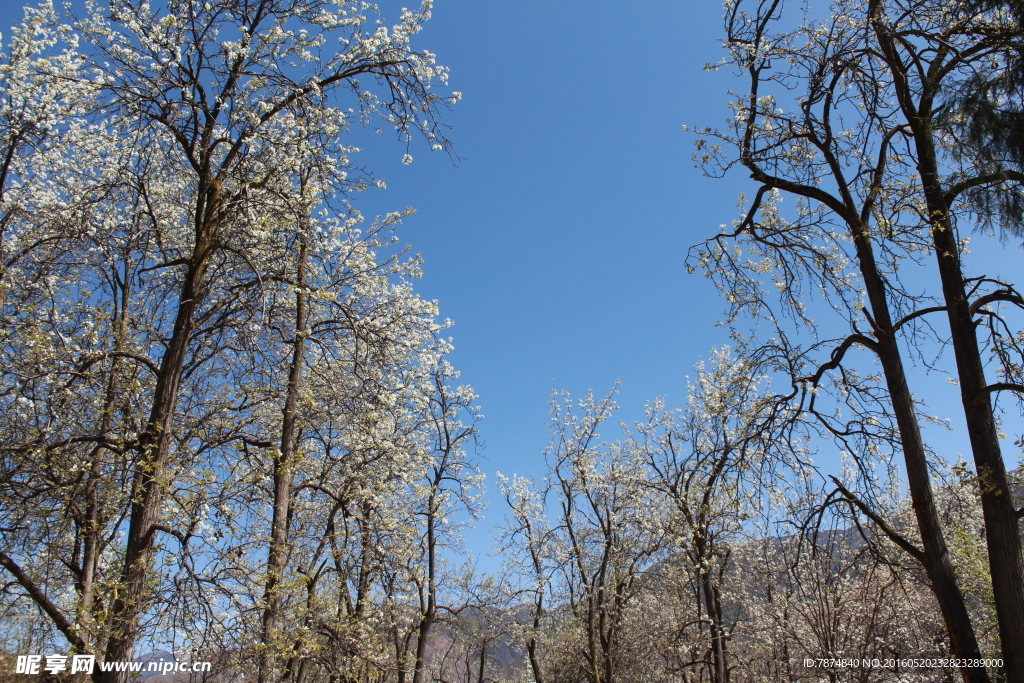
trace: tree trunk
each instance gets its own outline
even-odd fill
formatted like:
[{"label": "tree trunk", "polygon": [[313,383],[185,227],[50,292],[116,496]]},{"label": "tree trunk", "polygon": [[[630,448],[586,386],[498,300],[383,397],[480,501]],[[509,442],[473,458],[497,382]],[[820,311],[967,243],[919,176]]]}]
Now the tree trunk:
[{"label": "tree trunk", "polygon": [[[427,640],[435,620],[437,611],[436,600],[436,541],[435,528],[437,511],[436,506],[436,493],[432,493],[428,501],[427,532],[427,592],[425,605],[418,628],[415,661],[412,683],[422,683],[423,677]],[[434,487],[439,486],[439,478],[434,483]]]},{"label": "tree trunk", "polygon": [[[103,453],[106,447],[98,444],[90,453],[90,468],[84,492],[85,506],[82,534],[84,539],[79,586],[78,624],[82,636],[91,654],[103,648],[102,633],[96,627],[97,596],[96,591],[96,578],[103,549],[102,537],[103,523],[101,516],[102,503],[98,491],[103,475]],[[122,359],[115,355],[112,359],[110,373],[106,387],[103,412],[101,419],[100,434],[108,436],[111,429],[117,391],[119,387],[118,374]],[[128,267],[126,263],[124,278],[115,273],[112,282],[119,283],[120,293],[120,309],[115,312],[114,329],[115,338],[114,351],[121,353],[126,335],[126,311],[129,294],[129,284]]]},{"label": "tree trunk", "polygon": [[[933,129],[934,101],[939,89],[935,68],[929,69],[929,77],[922,80],[916,100],[904,63],[886,26],[876,18],[874,26],[889,68],[892,72],[900,105],[913,133],[919,171],[931,222],[931,232],[950,330],[966,423],[978,478],[1005,674],[1007,683],[1024,683],[1024,569],[1018,522],[1002,456],[974,323],[972,318],[960,260],[959,246],[940,177]],[[941,50],[932,58],[932,66],[942,64],[947,56]]]},{"label": "tree trunk", "polygon": [[[963,659],[979,659],[981,654],[961,590],[957,584],[938,516],[930,483],[926,454],[912,397],[908,387],[888,305],[884,281],[877,269],[867,226],[851,226],[851,237],[855,243],[860,269],[865,285],[874,322],[878,353],[899,430],[911,499],[924,551],[924,567],[941,610],[955,657]],[[980,683],[990,680],[984,668],[963,667],[959,670],[965,682]]]},{"label": "tree trunk", "polygon": [[712,649],[713,664],[711,682],[716,683],[728,683],[728,671],[724,635],[721,628],[722,619],[721,608],[718,591],[708,570],[702,566],[700,571],[702,590],[709,621],[709,630]]},{"label": "tree trunk", "polygon": [[275,678],[276,657],[273,651],[276,646],[274,642],[280,619],[281,603],[280,587],[287,561],[288,524],[292,491],[292,461],[294,456],[296,415],[299,391],[302,379],[306,328],[306,294],[304,290],[306,259],[306,246],[304,238],[300,238],[293,351],[283,412],[281,442],[279,451],[274,454],[272,475],[274,494],[271,536],[267,564],[267,582],[264,597],[264,603],[262,639],[263,650],[257,683],[264,683]]},{"label": "tree trunk", "polygon": [[1024,679],[1024,569],[1018,520],[1000,446],[975,327],[972,318],[959,256],[959,246],[948,213],[940,203],[942,195],[934,169],[934,156],[929,137],[918,141],[919,152],[924,146],[921,176],[925,180],[929,211],[933,218],[932,233],[956,363],[962,402],[978,480],[997,618],[1007,683],[1021,683]]},{"label": "tree trunk", "polygon": [[[164,485],[164,470],[169,456],[174,426],[174,416],[183,369],[194,325],[194,316],[202,295],[203,282],[210,256],[220,200],[218,184],[208,181],[200,183],[196,212],[196,239],[180,293],[172,334],[160,364],[150,415],[146,429],[140,434],[138,446],[139,457],[132,487],[133,496],[125,555],[119,590],[111,608],[109,637],[105,655],[106,661],[128,661],[132,659],[139,618],[143,610],[146,591],[146,580],[152,559],[153,542],[159,517]],[[100,683],[127,683],[132,672],[107,672],[96,674]]]}]

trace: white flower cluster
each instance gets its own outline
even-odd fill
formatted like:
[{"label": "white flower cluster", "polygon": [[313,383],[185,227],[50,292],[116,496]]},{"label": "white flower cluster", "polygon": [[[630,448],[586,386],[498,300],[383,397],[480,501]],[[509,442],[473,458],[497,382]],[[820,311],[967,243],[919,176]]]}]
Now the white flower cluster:
[{"label": "white flower cluster", "polygon": [[[420,276],[421,260],[396,250],[394,230],[412,210],[388,213],[368,225],[350,202],[356,191],[385,183],[352,164],[356,149],[343,137],[355,121],[374,119],[444,150],[436,116],[449,103],[430,90],[448,76],[432,54],[409,45],[431,12],[427,1],[388,30],[366,18],[375,8],[364,2],[306,0],[267,3],[122,0],[105,5],[87,1],[84,19],[63,19],[48,5],[28,10],[0,56],[0,439],[5,460],[0,526],[8,565],[26,565],[53,614],[80,620],[65,631],[92,643],[110,639],[107,661],[129,660],[133,641],[159,633],[206,643],[234,633],[236,644],[301,637],[308,652],[337,648],[331,637],[366,636],[354,660],[373,661],[375,637],[414,618],[402,598],[425,581],[438,581],[437,548],[456,543],[465,516],[477,513],[482,478],[473,463],[477,397],[445,360],[452,347],[435,302],[420,298],[408,282]],[[352,585],[346,576],[361,576],[359,607],[342,616],[335,608]]]}]

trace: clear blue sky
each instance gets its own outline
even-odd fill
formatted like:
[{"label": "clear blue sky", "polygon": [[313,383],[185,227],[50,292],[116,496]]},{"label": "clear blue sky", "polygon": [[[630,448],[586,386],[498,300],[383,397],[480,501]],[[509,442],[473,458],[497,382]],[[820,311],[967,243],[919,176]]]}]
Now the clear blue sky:
[{"label": "clear blue sky", "polygon": [[[621,379],[619,419],[639,419],[644,402],[661,394],[681,405],[691,364],[727,340],[726,330],[716,325],[725,303],[702,275],[687,275],[683,264],[688,248],[734,218],[737,193],[754,189],[744,173],[734,172],[726,181],[703,178],[691,161],[692,139],[680,126],[716,126],[729,119],[727,90],[744,87],[730,72],[706,73],[701,66],[721,58],[722,4],[711,0],[643,0],[629,4],[604,0],[437,0],[433,18],[415,41],[416,48],[433,51],[451,71],[450,89],[465,94],[447,118],[460,163],[414,143],[412,165],[400,164],[405,147],[384,136],[366,140],[375,144],[358,157],[388,182],[388,190],[367,192],[356,198],[356,206],[369,216],[411,206],[419,211],[400,229],[400,238],[425,258],[425,277],[416,284],[421,295],[439,301],[442,316],[455,320],[453,364],[476,390],[485,419],[480,424],[491,505],[486,522],[466,537],[475,555],[490,551],[490,525],[505,516],[492,473],[542,474],[548,398],[553,387],[581,395],[589,389],[602,392]],[[21,0],[2,0],[0,25],[8,26],[20,16]],[[991,258],[1015,270],[1020,251],[995,249]],[[386,24],[395,21],[401,1],[381,3]],[[950,390],[948,408],[937,413],[955,415],[956,393]],[[947,386],[935,377],[926,386]]]},{"label": "clear blue sky", "polygon": [[504,516],[492,472],[542,474],[549,395],[553,386],[579,395],[591,388],[602,393],[621,379],[619,418],[639,419],[644,401],[661,394],[680,404],[685,398],[685,377],[694,362],[728,337],[715,323],[725,304],[707,279],[686,274],[683,263],[688,247],[732,219],[739,183],[706,179],[692,166],[692,140],[681,125],[717,125],[728,118],[730,74],[704,72],[702,64],[720,59],[721,5],[717,2],[650,1],[626,4],[601,0],[488,2],[477,0],[438,0],[428,26],[416,39],[451,70],[451,88],[465,94],[449,115],[459,166],[421,145],[411,166],[401,166],[399,148],[372,163],[388,181],[388,190],[358,198],[361,210],[370,213],[412,205],[419,212],[405,224],[400,236],[425,258],[425,277],[416,284],[422,295],[439,300],[442,315],[455,320],[453,363],[477,392],[485,419],[480,423],[491,504],[485,528],[466,537],[479,553],[490,543],[487,530]]}]

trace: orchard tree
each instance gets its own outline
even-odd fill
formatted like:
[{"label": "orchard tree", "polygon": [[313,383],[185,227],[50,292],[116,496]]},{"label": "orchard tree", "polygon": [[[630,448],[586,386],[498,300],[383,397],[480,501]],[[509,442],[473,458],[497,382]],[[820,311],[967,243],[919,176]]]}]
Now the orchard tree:
[{"label": "orchard tree", "polygon": [[447,383],[459,375],[445,361],[431,368],[433,389],[426,394],[427,408],[423,413],[422,447],[427,456],[415,479],[399,495],[405,496],[405,505],[395,501],[394,506],[404,517],[405,550],[388,571],[390,575],[389,609],[394,618],[390,626],[396,651],[397,683],[420,683],[429,673],[428,649],[435,625],[456,615],[459,607],[445,602],[444,593],[456,591],[446,585],[456,579],[445,552],[458,549],[458,533],[465,524],[453,518],[460,516],[478,517],[481,478],[465,449],[476,438],[474,396],[469,386],[451,387]]},{"label": "orchard tree", "polygon": [[666,568],[681,566],[687,594],[694,598],[677,630],[688,641],[699,645],[689,661],[678,661],[676,667],[706,671],[707,679],[716,683],[728,682],[733,664],[729,650],[736,619],[736,610],[725,604],[725,587],[732,569],[732,548],[740,539],[742,526],[759,505],[754,493],[767,487],[757,485],[759,478],[773,487],[772,476],[794,454],[785,440],[774,441],[766,419],[771,416],[773,404],[761,387],[766,381],[747,358],[732,358],[729,348],[714,351],[710,362],[696,364],[697,378],[690,383],[685,411],[666,410],[662,400],[649,404],[645,421],[637,424],[635,447],[645,462],[650,487],[657,492],[657,507],[663,511],[665,528],[679,556],[666,563]]},{"label": "orchard tree", "polygon": [[[158,362],[149,415],[133,449],[138,453],[121,589],[111,608],[111,633],[106,652],[110,660],[130,660],[145,596],[145,586],[175,428],[174,419],[183,373],[195,344],[195,333],[258,282],[276,253],[267,249],[246,253],[252,242],[260,242],[261,220],[271,217],[297,185],[287,155],[299,146],[318,156],[310,161],[320,167],[346,163],[337,137],[351,115],[338,104],[341,92],[352,92],[361,117],[382,112],[401,132],[409,132],[424,111],[430,120],[439,100],[428,91],[430,81],[442,74],[429,55],[412,52],[407,43],[428,15],[428,4],[418,13],[407,12],[390,33],[382,27],[367,35],[361,31],[365,19],[358,4],[225,2],[206,5],[172,1],[161,11],[139,2],[119,1],[106,8],[93,6],[79,28],[95,49],[98,82],[103,86],[103,102],[124,134],[140,133],[159,154],[154,160],[161,176],[179,177],[187,209],[168,226],[178,241],[171,259],[151,266],[178,291],[168,312],[170,329]],[[346,192],[355,182],[340,170],[333,173],[330,195]],[[359,85],[360,76],[385,85],[384,105]],[[321,52],[329,38],[345,47],[339,53]]]},{"label": "orchard tree", "polygon": [[[313,488],[348,467],[329,451],[300,467],[309,444],[327,444],[397,471],[398,440],[390,440],[374,422],[394,410],[393,434],[418,442],[429,410],[423,383],[447,348],[436,340],[435,308],[395,278],[415,275],[416,265],[376,260],[377,236],[361,237],[346,197],[374,181],[352,165],[342,134],[352,125],[380,120],[407,141],[420,134],[436,149],[448,147],[435,114],[448,103],[430,89],[446,75],[430,53],[412,50],[409,41],[429,16],[428,2],[389,29],[372,23],[367,4],[355,2],[118,2],[87,4],[85,18],[60,19],[49,9],[28,12],[26,27],[15,33],[4,73],[6,144],[0,189],[4,356],[2,440],[5,498],[3,569],[74,649],[114,661],[130,660],[143,623],[187,629],[221,643],[243,614],[258,614],[267,664],[284,616],[293,501],[311,491],[358,491],[351,481]],[[313,425],[320,399],[346,424],[332,433],[329,421]],[[269,479],[272,501],[265,531],[245,538],[267,511],[259,482]],[[98,674],[116,681],[126,673]],[[191,609],[185,596],[201,598]]]},{"label": "orchard tree", "polygon": [[[695,249],[692,265],[704,268],[728,296],[734,319],[745,312],[774,323],[774,338],[763,348],[793,380],[793,396],[847,452],[857,454],[864,492],[844,488],[842,494],[864,511],[871,511],[871,455],[901,450],[921,543],[918,548],[878,514],[872,517],[877,527],[923,564],[946,623],[953,652],[966,659],[980,656],[976,634],[952,565],[936,507],[929,472],[929,453],[921,435],[919,407],[911,394],[902,345],[918,350],[934,342],[952,347],[982,502],[1007,680],[1020,680],[1024,658],[1024,597],[1019,530],[996,433],[992,394],[1020,390],[1018,348],[995,339],[995,371],[1003,381],[987,383],[977,321],[991,319],[997,327],[1009,325],[995,305],[1024,303],[1011,283],[990,276],[966,277],[961,264],[964,246],[957,233],[957,219],[967,217],[964,193],[973,188],[995,189],[1022,179],[1017,171],[980,168],[952,160],[937,124],[943,90],[962,81],[975,65],[1005,57],[1009,32],[979,15],[950,10],[944,2],[839,2],[825,18],[806,14],[797,29],[772,31],[779,21],[782,0],[734,2],[727,5],[727,64],[739,68],[749,81],[745,94],[734,103],[729,130],[704,132],[736,150],[735,156],[701,138],[698,158],[709,173],[719,174],[738,163],[760,186],[735,227]],[[923,265],[930,251],[937,264],[941,289],[920,295],[900,278]],[[881,366],[881,377],[859,376],[852,367],[859,348],[871,353]],[[824,335],[819,312],[834,313],[845,329],[838,338]],[[962,668],[964,680],[988,680],[981,668]],[[934,330],[933,319],[944,312],[950,338]],[[775,309],[767,292],[776,291],[782,306]],[[805,347],[796,343],[799,333],[811,340]],[[829,408],[829,394],[839,401]]]},{"label": "orchard tree", "polygon": [[[736,680],[800,680],[811,675],[823,680],[876,681],[936,681],[935,670],[906,671],[895,667],[868,667],[838,671],[805,666],[805,660],[822,658],[895,660],[911,657],[943,657],[946,651],[943,641],[944,629],[932,595],[920,580],[920,568],[886,561],[868,550],[856,528],[849,526],[850,518],[840,510],[831,510],[811,528],[806,526],[802,533],[776,535],[784,524],[737,547],[733,580],[737,593],[744,596],[739,605],[742,627],[735,638]],[[813,502],[805,500],[783,517],[795,518]],[[887,550],[899,552],[889,542]],[[822,502],[819,494],[814,504]]]},{"label": "orchard tree", "polygon": [[548,680],[544,657],[551,621],[557,617],[549,612],[554,590],[554,577],[558,561],[553,552],[554,535],[546,516],[544,492],[530,479],[517,475],[507,478],[499,472],[498,478],[502,495],[510,511],[511,517],[506,517],[498,548],[508,564],[507,574],[515,577],[523,584],[521,588],[510,588],[510,603],[527,595],[528,603],[525,619],[517,618],[510,635],[525,648],[534,683],[544,683]]},{"label": "orchard tree", "polygon": [[[118,197],[117,143],[105,131],[89,126],[85,115],[95,107],[96,88],[77,48],[79,37],[59,24],[51,6],[27,9],[23,25],[13,31],[3,60],[3,163],[0,181],[0,344],[2,361],[0,439],[3,456],[3,538],[0,565],[27,597],[55,631],[80,652],[102,646],[102,629],[93,622],[105,612],[103,562],[114,546],[110,524],[118,525],[128,501],[125,483],[130,473],[121,436],[140,427],[125,405],[147,389],[149,365],[129,339],[126,273],[133,269],[131,239],[120,245],[107,241],[103,213]],[[138,213],[124,217],[125,233],[137,233],[141,223]],[[68,577],[61,590],[49,584],[56,577]],[[136,320],[145,327],[151,320],[142,315]]]},{"label": "orchard tree", "polygon": [[[331,674],[358,680],[366,663],[398,671],[400,657],[389,656],[379,633],[391,627],[393,614],[408,618],[409,604],[395,610],[384,597],[390,585],[408,587],[418,577],[433,576],[435,603],[444,588],[437,548],[451,544],[455,531],[446,519],[451,487],[468,503],[478,482],[461,454],[461,444],[475,433],[472,426],[460,427],[460,413],[468,410],[470,389],[447,386],[458,375],[443,359],[451,344],[437,337],[436,305],[420,300],[400,278],[418,275],[419,260],[394,257],[379,264],[373,249],[390,244],[386,234],[397,215],[361,234],[353,221],[306,232],[307,248],[268,290],[266,319],[240,347],[247,353],[233,357],[232,391],[243,396],[232,422],[207,429],[203,459],[234,474],[206,482],[203,505],[173,507],[175,517],[216,530],[214,539],[192,537],[167,556],[179,569],[163,582],[188,595],[178,610],[198,634],[213,631],[219,648],[244,653],[245,663],[270,681]],[[204,612],[217,603],[217,592],[232,596],[230,628],[218,628]],[[431,553],[420,552],[415,520],[422,515],[432,519]],[[290,424],[293,443],[290,457],[283,461],[281,440]],[[175,476],[174,502],[191,500],[177,493],[185,476]],[[294,352],[296,337],[305,349],[299,365]],[[421,480],[440,476],[437,487],[423,487]],[[295,325],[299,317],[305,321],[305,333]],[[440,473],[430,474],[438,456]],[[261,643],[253,652],[246,643]]]},{"label": "orchard tree", "polygon": [[642,657],[635,662],[645,635],[630,629],[632,608],[644,589],[648,570],[664,554],[666,533],[652,489],[647,484],[643,460],[628,439],[617,442],[602,442],[598,431],[616,408],[611,395],[599,400],[592,393],[575,402],[566,394],[556,394],[551,401],[552,435],[546,453],[550,471],[540,491],[520,477],[504,484],[503,493],[512,506],[512,517],[505,532],[506,543],[516,550],[515,558],[525,560],[527,591],[533,599],[523,632],[531,667],[542,675],[537,680],[579,679],[599,683],[640,677]]}]

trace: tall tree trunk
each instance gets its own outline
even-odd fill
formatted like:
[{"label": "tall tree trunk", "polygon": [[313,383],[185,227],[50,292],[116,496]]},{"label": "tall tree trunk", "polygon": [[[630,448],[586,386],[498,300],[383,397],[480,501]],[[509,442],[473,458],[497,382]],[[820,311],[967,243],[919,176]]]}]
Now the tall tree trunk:
[{"label": "tall tree trunk", "polygon": [[726,648],[724,634],[721,627],[722,621],[722,614],[720,601],[717,588],[710,573],[702,563],[700,571],[701,585],[709,621],[709,631],[712,649],[712,673],[711,682],[716,683],[728,683],[728,668],[726,658]]},{"label": "tall tree trunk", "polygon": [[[160,364],[150,415],[145,429],[140,435],[138,445],[139,456],[132,487],[132,500],[128,534],[119,589],[111,609],[110,632],[105,655],[106,661],[128,661],[132,660],[139,618],[143,610],[146,593],[146,580],[152,560],[153,543],[161,507],[166,463],[169,457],[174,428],[174,418],[181,378],[195,322],[194,316],[203,293],[203,283],[209,260],[220,207],[219,185],[207,179],[200,187],[195,216],[195,242],[179,296],[178,305],[171,336]],[[127,683],[132,672],[103,672],[95,674],[100,683]]]},{"label": "tall tree trunk", "polygon": [[[954,654],[959,659],[979,659],[981,654],[962,593],[957,583],[935,505],[929,474],[926,454],[912,397],[909,390],[888,304],[884,281],[877,268],[867,226],[850,227],[874,322],[878,356],[882,366],[900,436],[912,505],[916,518],[924,552],[924,567],[941,610]],[[990,680],[984,668],[964,667],[960,669],[964,682],[981,683]]]},{"label": "tall tree trunk", "polygon": [[542,612],[542,597],[536,601],[534,614],[532,622],[532,634],[527,643],[527,650],[530,664],[533,675],[534,683],[546,683],[539,657],[538,646],[538,642],[535,634],[539,631],[540,623]]},{"label": "tall tree trunk", "polygon": [[[427,529],[427,576],[426,599],[418,628],[415,661],[412,683],[422,683],[425,664],[426,647],[429,635],[436,618],[437,609],[436,594],[436,532],[435,528],[437,512],[436,492],[430,495],[428,502]],[[439,478],[434,483],[435,487],[440,484]]]},{"label": "tall tree trunk", "polygon": [[[911,500],[923,547],[923,564],[941,611],[955,658],[968,660],[980,658],[980,650],[963,595],[957,583],[935,505],[925,449],[898,344],[888,300],[886,282],[877,266],[869,226],[860,220],[858,211],[853,208],[848,187],[844,186],[845,206],[831,206],[846,222],[855,249],[858,267],[867,295],[874,335],[878,341],[872,346],[880,361],[900,437]],[[773,187],[779,187],[820,201],[820,190],[781,180],[768,175],[753,162],[748,152],[744,152],[744,162],[751,171],[754,179]],[[964,667],[959,670],[964,681],[971,683],[986,683],[990,680],[984,668]]]},{"label": "tall tree trunk", "polygon": [[1007,683],[1024,683],[1024,569],[1018,519],[1001,451],[974,322],[971,315],[955,232],[945,207],[935,168],[934,151],[930,144],[929,126],[925,124],[921,137],[917,136],[919,152],[922,156],[921,175],[925,183],[929,212],[933,218],[932,234],[957,369],[962,403],[976,470],[983,514],[992,585]]},{"label": "tall tree trunk", "polygon": [[913,132],[918,167],[931,224],[930,230],[938,267],[960,385],[962,403],[978,479],[1005,673],[1007,683],[1024,683],[1024,570],[1019,525],[1001,451],[975,327],[971,313],[960,258],[960,251],[940,175],[933,128],[935,98],[939,92],[939,65],[945,66],[946,50],[942,47],[931,59],[928,77],[922,79],[916,94],[890,31],[876,15],[874,27],[893,78],[900,106]]},{"label": "tall tree trunk", "polygon": [[[97,596],[96,591],[96,577],[103,548],[102,538],[103,524],[101,517],[102,502],[100,498],[99,488],[103,477],[103,454],[106,449],[105,445],[97,445],[90,454],[90,466],[84,492],[85,504],[82,533],[84,538],[79,587],[79,598],[77,622],[81,634],[91,654],[103,647],[102,635],[96,627]],[[121,296],[115,296],[114,343],[114,354],[123,351],[127,332],[126,328],[130,278],[127,263],[125,263],[125,276],[121,277],[115,265],[112,280],[118,287]],[[117,392],[119,388],[118,375],[123,360],[115,354],[111,360],[111,367],[106,389],[99,433],[105,437],[109,436],[112,425]]]},{"label": "tall tree trunk", "polygon": [[281,583],[287,563],[288,525],[292,488],[292,464],[295,446],[295,431],[298,396],[302,379],[306,330],[306,303],[307,295],[305,291],[306,247],[305,238],[300,236],[299,260],[298,264],[295,319],[295,334],[283,416],[280,449],[274,454],[272,476],[274,493],[271,535],[267,564],[267,582],[264,597],[264,608],[262,620],[262,640],[263,650],[257,683],[264,683],[275,678],[274,671],[276,664],[275,639],[280,619],[281,603]]},{"label": "tall tree trunk", "polygon": [[534,600],[534,606],[531,626],[532,630],[526,644],[529,661],[533,675],[534,683],[546,683],[539,657],[537,634],[540,629],[541,622],[544,612],[544,593],[543,570],[539,553],[532,539],[532,527],[528,524],[527,528],[530,534],[528,538],[530,555],[538,587]]},{"label": "tall tree trunk", "polygon": [[[479,659],[478,662],[477,683],[484,683],[485,675],[487,647],[490,639],[485,636],[482,640]],[[535,683],[539,683],[536,680]]]}]

